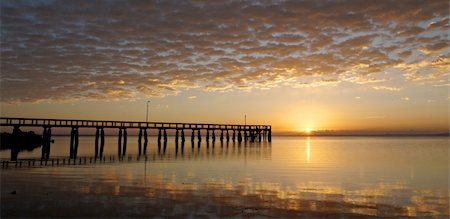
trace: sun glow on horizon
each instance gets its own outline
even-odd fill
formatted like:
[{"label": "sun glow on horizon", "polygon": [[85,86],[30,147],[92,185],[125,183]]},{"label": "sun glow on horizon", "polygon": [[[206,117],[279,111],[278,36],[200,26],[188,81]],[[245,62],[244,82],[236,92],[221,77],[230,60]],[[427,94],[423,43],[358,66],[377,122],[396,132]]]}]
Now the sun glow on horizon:
[{"label": "sun glow on horizon", "polygon": [[307,128],[303,131],[307,134],[311,134],[312,131],[314,131],[310,128]]}]

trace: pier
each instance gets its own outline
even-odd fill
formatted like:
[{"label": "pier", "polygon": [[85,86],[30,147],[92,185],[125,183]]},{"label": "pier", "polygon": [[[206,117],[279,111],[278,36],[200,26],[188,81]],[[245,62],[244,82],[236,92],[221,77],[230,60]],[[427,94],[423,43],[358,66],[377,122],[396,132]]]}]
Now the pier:
[{"label": "pier", "polygon": [[[137,145],[139,154],[146,153],[148,142],[148,130],[157,130],[158,136],[158,146],[163,142],[167,142],[168,137],[167,130],[174,131],[176,146],[180,140],[183,144],[187,138],[185,131],[191,131],[190,140],[193,144],[194,141],[202,142],[202,132],[206,142],[212,141],[214,144],[217,135],[219,142],[259,142],[266,141],[271,142],[272,134],[272,130],[270,125],[249,125],[227,124],[176,123],[156,122],[113,121],[88,120],[54,119],[0,117],[0,127],[13,127],[13,134],[20,132],[20,127],[43,127],[42,142],[42,155],[41,160],[50,160],[52,128],[71,128],[70,143],[68,146],[68,154],[70,159],[77,159],[77,154],[79,142],[79,129],[86,128],[96,129],[95,136],[94,155],[95,159],[103,157],[105,141],[105,129],[116,129],[118,137],[117,151],[119,156],[126,156],[128,130],[138,128],[139,132]],[[18,145],[13,145],[11,152],[11,161],[17,161]]]}]

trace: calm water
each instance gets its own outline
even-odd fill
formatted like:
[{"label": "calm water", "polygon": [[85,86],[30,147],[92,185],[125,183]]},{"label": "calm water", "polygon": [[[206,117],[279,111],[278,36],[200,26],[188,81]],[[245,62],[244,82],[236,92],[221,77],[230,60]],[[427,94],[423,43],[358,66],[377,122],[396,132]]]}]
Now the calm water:
[{"label": "calm water", "polygon": [[[116,216],[131,217],[154,216],[184,217],[219,216],[281,216],[285,217],[334,216],[431,216],[440,217],[449,215],[449,139],[445,137],[274,137],[272,143],[221,144],[217,142],[207,147],[204,139],[199,149],[196,141],[192,147],[190,140],[176,149],[173,137],[169,139],[167,147],[158,149],[155,138],[150,138],[147,153],[147,161],[142,157],[136,162],[137,146],[137,137],[128,137],[127,155],[131,156],[131,161],[109,163],[109,157],[117,154],[117,137],[107,137],[105,148],[107,163],[70,166],[23,168],[8,168],[2,170],[2,216],[85,216]],[[55,141],[51,148],[51,157],[57,158],[67,157],[70,137],[54,137]],[[94,137],[80,137],[79,157],[92,156],[94,149]],[[40,158],[40,148],[30,152],[20,152],[19,159]],[[64,215],[73,208],[82,209],[70,215]],[[2,151],[1,158],[9,158],[9,151]],[[21,204],[20,210],[15,207],[16,202]],[[11,190],[17,191],[17,195],[10,195]],[[73,200],[65,196],[78,197]]]}]

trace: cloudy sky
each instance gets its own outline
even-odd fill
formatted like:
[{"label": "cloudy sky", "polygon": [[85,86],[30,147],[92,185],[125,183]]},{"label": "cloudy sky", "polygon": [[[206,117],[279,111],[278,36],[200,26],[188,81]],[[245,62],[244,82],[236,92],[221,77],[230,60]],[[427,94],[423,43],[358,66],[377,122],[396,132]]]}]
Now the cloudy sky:
[{"label": "cloudy sky", "polygon": [[147,99],[151,101],[149,111],[151,121],[203,122],[220,123],[243,123],[245,113],[249,123],[272,124],[277,131],[301,131],[307,128],[322,130],[449,131],[449,121],[450,52],[449,45],[449,0],[424,1],[420,0],[400,1],[208,1],[23,1],[1,0],[1,116],[127,120],[145,120]]}]

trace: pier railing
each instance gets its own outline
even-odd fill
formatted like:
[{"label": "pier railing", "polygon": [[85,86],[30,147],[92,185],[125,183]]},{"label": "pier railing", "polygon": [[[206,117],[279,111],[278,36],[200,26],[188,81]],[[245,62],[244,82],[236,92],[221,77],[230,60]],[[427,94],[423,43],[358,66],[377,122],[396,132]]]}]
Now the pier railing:
[{"label": "pier railing", "polygon": [[116,121],[94,120],[85,120],[63,119],[53,119],[31,118],[0,117],[0,126],[22,126],[41,127],[45,126],[58,127],[69,127],[92,128],[100,127],[107,128],[130,128],[169,129],[210,129],[223,130],[266,129],[270,129],[271,125],[250,125],[228,124],[215,124],[193,123],[183,123],[161,122],[148,122],[126,121]]}]

